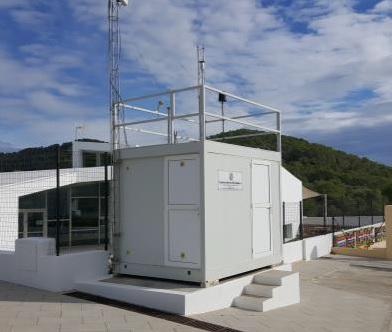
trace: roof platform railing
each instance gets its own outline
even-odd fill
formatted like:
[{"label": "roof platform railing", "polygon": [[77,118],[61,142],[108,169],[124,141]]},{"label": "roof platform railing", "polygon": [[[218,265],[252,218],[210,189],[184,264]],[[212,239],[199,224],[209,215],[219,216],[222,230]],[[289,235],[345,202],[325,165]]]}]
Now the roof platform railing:
[{"label": "roof platform railing", "polygon": [[[112,106],[112,139],[113,149],[146,145],[169,144],[175,144],[193,141],[214,140],[225,140],[263,135],[276,135],[276,151],[281,152],[281,115],[278,109],[252,101],[205,84],[202,84],[181,89],[164,91],[159,93],[124,99]],[[227,131],[233,131],[240,129],[251,129],[246,134],[234,135],[227,135]],[[139,134],[144,134],[142,138],[135,138]]]}]

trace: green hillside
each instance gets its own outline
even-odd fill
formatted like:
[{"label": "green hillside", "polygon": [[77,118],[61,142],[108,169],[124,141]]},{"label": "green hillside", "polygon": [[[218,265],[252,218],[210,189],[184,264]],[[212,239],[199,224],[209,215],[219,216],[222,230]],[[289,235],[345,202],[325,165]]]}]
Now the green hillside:
[{"label": "green hillside", "polygon": [[[57,165],[57,161],[58,147],[60,147],[60,168],[72,168],[72,142],[66,142],[59,146],[57,144],[45,147],[38,147],[22,149],[16,152],[6,153],[0,153],[0,172],[27,171],[40,170],[55,169]],[[100,140],[83,138],[77,141],[90,142],[105,143]]]},{"label": "green hillside", "polygon": [[[282,152],[283,166],[302,181],[305,186],[317,192],[328,195],[328,207],[329,215],[339,215],[343,212],[347,215],[357,215],[359,211],[362,215],[371,214],[371,210],[378,214],[382,213],[382,207],[385,202],[392,202],[392,168],[378,163],[319,144],[310,143],[306,140],[288,136],[282,136]],[[271,150],[276,147],[275,136],[269,135],[227,140],[226,142],[245,146],[262,148]],[[305,214],[310,215],[321,215],[321,200],[311,199],[305,202]],[[227,136],[247,134],[250,130],[238,130],[224,134]],[[213,138],[222,137],[217,135]]]},{"label": "green hillside", "polygon": [[[376,214],[381,214],[383,203],[392,202],[392,168],[384,165],[318,144],[309,143],[305,140],[283,135],[282,140],[282,155],[284,167],[301,180],[305,186],[315,191],[328,195],[328,207],[329,215],[339,215],[343,213],[347,215],[357,215],[359,210],[362,215],[370,214],[372,210]],[[0,171],[5,172],[56,168],[57,144],[47,147],[31,148],[12,153],[0,153]],[[275,136],[257,136],[255,137],[226,140],[227,143],[237,144],[252,147],[267,149],[273,149],[276,144]],[[320,199],[310,199],[305,202],[305,214],[309,216],[314,215],[321,215],[322,203]],[[64,143],[61,147],[61,167],[71,167],[71,143]],[[248,130],[237,130],[225,134],[225,136],[240,135],[252,132]],[[217,135],[212,138],[221,137]]]},{"label": "green hillside", "polygon": [[[41,147],[29,148],[10,153],[0,153],[0,172],[25,171],[55,169],[57,162],[57,149],[58,145],[52,145],[47,147]],[[61,163],[62,167],[71,167],[72,163],[71,151],[72,147],[72,143],[65,143],[60,146],[61,156]]]}]

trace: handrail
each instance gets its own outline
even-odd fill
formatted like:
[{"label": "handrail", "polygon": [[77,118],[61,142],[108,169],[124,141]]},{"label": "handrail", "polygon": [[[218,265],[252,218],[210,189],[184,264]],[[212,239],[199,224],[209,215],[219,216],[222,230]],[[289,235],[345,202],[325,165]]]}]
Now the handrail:
[{"label": "handrail", "polygon": [[[113,148],[118,148],[122,137],[127,146],[128,142],[126,131],[130,131],[155,135],[158,136],[167,137],[167,143],[172,144],[177,143],[176,138],[193,141],[198,141],[206,139],[206,135],[207,125],[219,122],[222,122],[222,131],[224,135],[225,130],[224,123],[229,122],[239,125],[242,128],[253,128],[260,132],[243,135],[236,135],[226,136],[224,139],[257,136],[268,133],[277,135],[277,146],[276,151],[280,152],[280,111],[270,106],[259,103],[253,101],[204,84],[184,88],[175,90],[169,90],[157,93],[136,97],[124,99],[112,107],[112,120],[112,140],[116,140],[117,144],[112,144]],[[176,97],[181,93],[196,90],[198,93],[198,106],[191,106],[192,109],[198,109],[198,112],[184,113],[184,109],[179,113],[177,109],[181,103],[176,102]],[[222,101],[219,99],[221,94],[230,98],[229,102],[235,101],[245,103],[252,106],[246,106],[248,112],[242,115],[230,116],[225,115],[223,109],[226,98]],[[217,101],[221,103],[222,110],[220,114],[209,112],[207,110],[211,103],[210,99],[205,97],[206,90],[219,94]],[[153,98],[161,97],[166,96],[165,101],[170,98],[170,106],[167,104],[167,112],[160,112],[159,108],[163,105],[163,101],[158,101],[158,106],[155,110],[145,106],[154,102]],[[196,132],[190,127],[179,128],[179,130],[184,131],[187,136],[179,136],[177,128],[174,127],[176,120],[198,125]],[[167,122],[167,132],[163,133],[155,130],[148,130],[141,125],[143,125]],[[248,121],[246,119],[260,117],[272,114],[276,114],[275,118],[268,118],[268,126],[254,123]],[[126,121],[126,111],[144,113],[144,117],[139,115],[136,121],[130,120]],[[155,115],[157,118],[145,118],[149,115]],[[198,117],[198,119],[192,119],[192,117]],[[218,127],[207,127],[212,128],[216,129]],[[259,112],[255,108],[261,109]],[[140,102],[137,104],[130,103]]]},{"label": "handrail", "polygon": [[158,97],[164,95],[168,95],[182,92],[194,90],[200,88],[200,85],[190,87],[176,90],[168,90],[163,92],[147,95],[136,97],[133,98],[123,99],[121,103],[119,104],[129,103],[127,102],[132,102],[144,99],[150,99],[156,97]]},{"label": "handrail", "polygon": [[223,94],[225,95],[233,98],[250,104],[255,106],[263,108],[268,109],[276,113],[280,113],[280,110],[277,109],[267,105],[262,104],[237,96],[233,94],[231,94],[219,89],[211,87],[212,86],[205,85],[206,89],[212,91]]}]

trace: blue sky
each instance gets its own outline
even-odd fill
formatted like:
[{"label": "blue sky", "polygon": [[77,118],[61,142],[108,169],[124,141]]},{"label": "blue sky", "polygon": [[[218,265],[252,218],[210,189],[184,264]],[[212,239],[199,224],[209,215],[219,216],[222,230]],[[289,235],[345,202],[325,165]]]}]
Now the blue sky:
[{"label": "blue sky", "polygon": [[[316,0],[312,1],[264,0],[132,0],[130,6],[121,10],[122,49],[121,76],[123,97],[194,85],[197,81],[196,58],[196,44],[202,44],[206,47],[207,80],[211,85],[281,109],[283,113],[283,133],[304,138],[384,163],[392,165],[392,0]],[[107,0],[81,0],[45,1],[41,0],[0,1],[0,114],[0,148],[41,146],[73,140],[76,126],[85,126],[78,136],[109,139],[108,87],[107,80]]]}]

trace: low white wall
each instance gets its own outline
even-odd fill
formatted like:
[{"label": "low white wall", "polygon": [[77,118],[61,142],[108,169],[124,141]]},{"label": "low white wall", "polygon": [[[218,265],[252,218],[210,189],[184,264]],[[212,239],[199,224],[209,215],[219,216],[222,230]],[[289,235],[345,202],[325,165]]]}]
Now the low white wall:
[{"label": "low white wall", "polygon": [[14,252],[7,252],[9,251],[3,252],[4,251],[0,252],[0,280],[11,282],[15,279],[16,269],[15,267],[16,261]]},{"label": "low white wall", "polygon": [[331,232],[330,234],[322,235],[318,236],[283,244],[283,263],[291,263],[296,261],[305,260],[311,260],[316,259],[323,256],[329,255],[331,252],[333,244],[333,236]]},{"label": "low white wall", "polygon": [[283,262],[286,263],[290,263],[303,260],[303,242],[304,241],[301,240],[292,242],[284,244],[283,245]]},{"label": "low white wall", "polygon": [[51,291],[66,291],[74,289],[77,282],[84,280],[89,280],[99,278],[107,275],[107,271],[108,253],[104,251],[89,251],[77,253],[72,253],[59,256],[53,255],[53,244],[52,239],[31,238],[17,240],[15,246],[15,252],[0,252],[0,280]]},{"label": "low white wall", "polygon": [[333,236],[331,232],[330,234],[322,235],[314,237],[303,239],[303,252],[304,260],[309,260],[316,259],[323,256],[329,255],[331,252],[333,244]]}]

